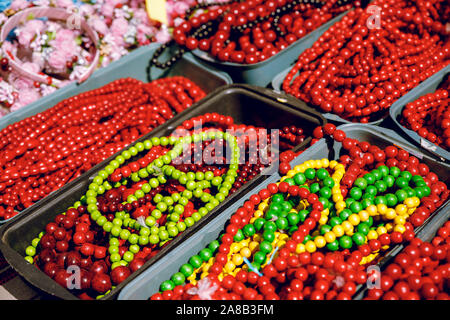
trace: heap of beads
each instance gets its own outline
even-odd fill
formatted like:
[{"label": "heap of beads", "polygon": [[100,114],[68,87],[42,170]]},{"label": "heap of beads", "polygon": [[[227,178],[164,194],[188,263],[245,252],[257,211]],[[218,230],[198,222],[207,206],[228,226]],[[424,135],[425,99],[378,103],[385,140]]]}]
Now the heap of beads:
[{"label": "heap of beads", "polygon": [[43,112],[13,124],[0,131],[0,219],[8,219],[72,180],[171,118],[205,96],[204,92],[194,83],[182,76],[157,80],[147,84],[131,78],[117,80],[102,87],[64,100]]},{"label": "heap of beads", "polygon": [[[400,97],[426,79],[449,64],[450,60],[450,44],[445,24],[449,19],[446,1],[424,2],[420,0],[376,0],[371,3],[371,9],[364,10],[360,8],[351,11],[340,21],[331,27],[308,49],[300,55],[297,62],[285,78],[282,86],[284,91],[316,107],[323,112],[329,112],[351,121],[365,123],[376,120],[385,115],[388,108]],[[375,21],[380,26],[368,26],[368,21]],[[380,13],[374,15],[373,6],[378,7]]]},{"label": "heap of beads", "polygon": [[[154,55],[152,63],[163,68],[168,67],[183,55],[184,51],[199,49],[209,53],[221,61],[225,61],[237,63],[253,64],[268,59],[339,14],[344,12],[355,6],[360,6],[361,1],[345,0],[316,1],[312,0],[245,0],[203,4],[195,6],[187,12],[185,21],[176,27],[173,32],[174,40],[181,48],[169,61],[161,64],[158,60],[159,56],[168,45],[163,45]],[[191,13],[209,6],[206,12],[196,15]]]},{"label": "heap of beads", "polygon": [[450,270],[449,246],[450,244],[450,221],[447,221],[438,231],[436,236],[432,239],[431,243],[425,242],[418,238],[413,239],[403,250],[402,252],[395,257],[394,262],[387,267],[376,280],[379,280],[379,288],[375,287],[368,289],[364,299],[369,300],[418,300],[422,299],[433,300],[449,300],[450,297],[448,293],[450,288],[449,278]]},{"label": "heap of beads", "polygon": [[[374,262],[379,253],[394,244],[412,240],[414,236],[413,225],[408,220],[420,209],[427,210],[422,204],[438,199],[434,204],[438,206],[449,197],[445,184],[431,182],[427,174],[412,174],[393,165],[384,165],[385,156],[368,143],[359,142],[365,151],[369,150],[377,156],[370,162],[353,151],[350,156],[342,156],[339,162],[326,160],[309,160],[288,171],[279,184],[269,184],[267,188],[252,196],[231,217],[223,234],[183,265],[172,277],[161,284],[161,293],[153,294],[152,299],[335,299],[349,299],[356,293],[356,284],[364,284],[368,277],[364,272],[364,266]],[[330,124],[315,131],[316,137],[330,135],[348,147],[349,142],[342,131]],[[349,164],[349,160],[359,167],[376,167],[369,172],[362,170],[355,174],[356,168]],[[394,150],[388,146],[388,153],[391,157]],[[401,159],[408,154],[401,153]],[[328,272],[331,267],[335,272]],[[348,182],[352,188],[348,190]]]},{"label": "heap of beads", "polygon": [[[181,127],[185,131],[179,132],[177,129],[171,137],[155,138],[141,142],[123,152],[96,175],[86,194],[63,214],[57,216],[26,250],[26,261],[33,263],[62,286],[67,287],[70,274],[66,271],[67,266],[76,265],[82,268],[82,290],[74,291],[82,299],[101,297],[123,281],[157,253],[161,248],[198,221],[225,200],[227,196],[252,179],[266,166],[270,164],[273,158],[279,155],[269,152],[269,164],[241,163],[241,152],[249,159],[249,145],[252,141],[239,134],[260,129],[252,126],[235,125],[232,118],[211,112],[185,121]],[[190,149],[195,151],[197,142],[203,144],[203,151],[218,143],[223,147],[230,148],[231,159],[223,159],[222,155],[210,153],[209,156],[202,156],[202,163],[189,162],[186,164],[183,161],[195,159],[195,152],[186,152]],[[304,137],[302,129],[292,126],[284,129],[285,148],[303,142]],[[295,154],[283,148],[280,157],[289,161]],[[236,136],[220,130],[239,128]],[[193,129],[192,124],[202,124],[203,131]],[[145,153],[140,159],[138,153]]]},{"label": "heap of beads", "polygon": [[445,80],[436,91],[425,95],[412,102],[408,103],[403,110],[402,115],[399,122],[406,127],[418,133],[420,137],[421,137],[450,151],[450,112],[449,105],[450,99],[449,95],[450,85],[450,81],[448,78],[446,82]]}]

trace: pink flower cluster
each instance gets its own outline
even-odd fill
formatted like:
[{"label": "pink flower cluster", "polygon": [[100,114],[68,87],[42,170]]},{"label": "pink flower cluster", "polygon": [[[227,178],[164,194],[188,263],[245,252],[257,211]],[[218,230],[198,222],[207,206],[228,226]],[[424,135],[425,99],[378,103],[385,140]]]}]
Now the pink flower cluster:
[{"label": "pink flower cluster", "polygon": [[[38,0],[31,2],[24,0],[13,0],[9,9],[18,11],[34,5],[49,6],[68,9],[81,15],[100,36],[98,47],[101,53],[101,63],[98,67],[104,67],[131,51],[141,46],[146,45],[154,41],[164,43],[171,39],[170,28],[174,23],[175,18],[183,15],[188,8],[196,4],[197,0],[168,0],[166,4],[169,21],[169,26],[164,26],[149,19],[145,6],[145,0],[97,0],[94,5],[86,0],[79,0],[76,6],[72,0]],[[33,72],[43,72],[49,74],[59,74],[68,80],[62,82],[59,87],[63,86],[69,83],[89,65],[90,56],[88,51],[79,45],[81,38],[84,45],[90,42],[77,30],[71,30],[62,23],[58,23],[33,19],[16,29],[17,40],[12,43],[5,42],[3,46],[4,51],[9,51],[21,57],[23,64],[23,68]],[[55,85],[37,84],[31,80],[17,74],[10,69],[0,69],[0,117],[9,112],[17,110],[58,89]],[[0,28],[7,18],[4,13],[0,13]],[[0,59],[4,57],[7,53],[0,50]],[[74,61],[73,68],[67,67]],[[52,38],[45,41],[50,33]]]}]

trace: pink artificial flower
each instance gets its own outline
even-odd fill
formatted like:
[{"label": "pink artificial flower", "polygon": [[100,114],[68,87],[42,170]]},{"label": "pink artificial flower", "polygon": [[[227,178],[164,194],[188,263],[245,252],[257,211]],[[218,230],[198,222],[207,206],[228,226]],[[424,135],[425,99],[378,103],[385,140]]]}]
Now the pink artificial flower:
[{"label": "pink artificial flower", "polygon": [[30,44],[35,35],[35,33],[27,31],[28,30],[21,30],[19,34],[18,35],[18,40],[21,46],[28,47]]},{"label": "pink artificial flower", "polygon": [[102,19],[96,18],[92,19],[91,18],[90,24],[93,29],[97,32],[102,34],[105,35],[108,33],[108,27],[105,22]]},{"label": "pink artificial flower", "polygon": [[171,36],[167,29],[163,28],[157,32],[155,36],[156,41],[159,43],[165,43],[171,40]]},{"label": "pink artificial flower", "polygon": [[135,9],[134,12],[134,18],[135,18],[141,23],[149,24],[150,20],[148,16],[148,13],[143,9]]},{"label": "pink artificial flower", "polygon": [[111,26],[111,31],[113,36],[118,37],[123,37],[126,32],[127,32],[128,28],[128,21],[125,19],[123,18],[119,18],[114,20]]},{"label": "pink artificial flower", "polygon": [[25,0],[14,0],[11,4],[10,8],[13,10],[18,11],[27,8],[29,6],[29,2]]},{"label": "pink artificial flower", "polygon": [[38,64],[31,62],[26,62],[22,64],[22,68],[30,72],[37,73],[40,71],[40,68]]},{"label": "pink artificial flower", "polygon": [[4,13],[0,13],[0,25],[1,25],[8,19]]},{"label": "pink artificial flower", "polygon": [[54,71],[63,72],[66,68],[66,63],[67,61],[65,53],[59,50],[54,50],[50,55],[49,59],[48,60],[50,67],[51,67],[56,70]]},{"label": "pink artificial flower", "polygon": [[114,13],[114,6],[109,4],[105,4],[102,8],[101,11],[104,16],[109,18],[113,18],[112,17]]},{"label": "pink artificial flower", "polygon": [[157,31],[156,28],[148,26],[144,24],[139,24],[137,28],[137,39],[140,44],[148,44],[149,40],[150,37],[154,35],[155,35],[156,31]]},{"label": "pink artificial flower", "polygon": [[57,7],[66,8],[70,8],[74,6],[73,2],[71,1],[73,0],[56,0],[56,5]]},{"label": "pink artificial flower", "polygon": [[22,31],[36,34],[39,33],[40,33],[44,30],[45,26],[44,22],[42,20],[32,19],[34,20],[30,20],[23,26]]},{"label": "pink artificial flower", "polygon": [[182,14],[184,14],[189,7],[190,6],[186,3],[182,1],[178,1],[173,4],[173,8],[174,12],[181,15]]},{"label": "pink artificial flower", "polygon": [[26,90],[21,90],[19,93],[19,101],[12,106],[11,109],[12,112],[25,106],[39,99],[40,98],[40,94],[34,89],[24,89]]}]

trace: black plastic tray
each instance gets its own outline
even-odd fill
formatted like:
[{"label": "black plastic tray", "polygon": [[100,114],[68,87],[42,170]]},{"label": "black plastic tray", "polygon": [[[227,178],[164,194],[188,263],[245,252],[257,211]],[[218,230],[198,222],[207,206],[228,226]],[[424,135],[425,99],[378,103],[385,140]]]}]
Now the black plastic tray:
[{"label": "black plastic tray", "polygon": [[[185,120],[200,115],[211,112],[218,112],[225,115],[232,116],[237,124],[241,123],[268,128],[281,128],[291,124],[301,125],[307,137],[304,142],[294,148],[294,152],[303,149],[310,143],[313,129],[317,126],[325,124],[326,120],[320,114],[303,104],[299,104],[298,100],[276,93],[271,90],[245,85],[230,85],[219,88],[199,102],[138,140],[141,141],[155,136],[159,137],[168,135]],[[27,209],[16,219],[5,224],[0,230],[0,249],[7,260],[16,271],[35,287],[55,297],[66,299],[78,299],[73,294],[59,285],[35,266],[30,264],[24,260],[25,249],[29,244],[57,214],[63,212],[84,194],[92,180],[100,170],[120,152],[91,169],[88,174],[73,181],[49,196],[34,206]],[[113,299],[125,285],[179,244],[187,239],[209,221],[233,203],[234,199],[240,199],[254,187],[269,177],[260,174],[241,188],[203,218],[194,226],[175,239],[137,271],[102,299]]]}]

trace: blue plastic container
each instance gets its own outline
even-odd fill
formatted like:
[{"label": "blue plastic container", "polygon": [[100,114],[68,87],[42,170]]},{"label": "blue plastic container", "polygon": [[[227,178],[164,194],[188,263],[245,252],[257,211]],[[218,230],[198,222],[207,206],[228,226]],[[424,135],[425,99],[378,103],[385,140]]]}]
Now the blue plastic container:
[{"label": "blue plastic container", "polygon": [[[201,229],[157,262],[151,266],[126,286],[123,289],[119,295],[119,300],[145,300],[155,293],[159,291],[160,284],[165,280],[169,279],[174,273],[178,272],[180,266],[188,261],[190,257],[196,254],[202,249],[206,247],[210,242],[217,239],[223,230],[226,223],[234,212],[248,199],[250,195],[257,193],[269,184],[280,180],[281,176],[277,173],[272,176],[261,184],[249,191],[246,196],[238,200],[216,217],[210,221]],[[431,170],[440,176],[445,176],[447,185],[450,181],[448,174],[450,167],[431,158],[421,153],[417,148],[410,144],[393,131],[388,129],[381,130],[377,127],[369,125],[355,124],[349,124],[338,127],[346,133],[348,137],[362,141],[367,141],[380,147],[385,147],[389,145],[395,144],[413,154],[429,166]],[[325,158],[334,159],[338,159],[342,144],[334,143],[333,149],[328,148],[325,140],[323,139],[305,151],[290,164],[293,166],[298,165],[310,159],[320,159]],[[431,216],[428,221],[444,212],[450,211],[450,200]]]},{"label": "blue plastic container", "polygon": [[199,63],[210,67],[212,66],[229,74],[235,83],[245,83],[265,87],[270,84],[274,76],[278,74],[279,70],[283,70],[294,62],[302,52],[313,45],[321,35],[335,23],[341,19],[347,12],[345,12],[337,16],[302,38],[298,40],[285,49],[268,59],[254,64],[242,64],[227,62],[221,62],[217,60],[208,53],[197,49],[192,52]]},{"label": "blue plastic container", "polygon": [[[149,62],[154,52],[159,45],[155,43],[148,46],[139,48],[126,56],[112,63],[107,67],[95,71],[91,77],[85,82],[80,85],[73,83],[49,95],[44,97],[33,103],[5,116],[0,119],[0,130],[14,123],[44,111],[52,107],[63,100],[81,93],[101,87],[119,78],[130,77],[146,82],[156,79],[173,76],[183,76],[188,77],[203,89],[206,93],[210,93],[219,87],[225,85],[233,83],[231,78],[225,73],[211,69],[207,69],[195,62],[191,54],[187,54],[176,64],[170,69],[163,71],[156,68],[149,69]],[[0,226],[13,218],[9,219],[0,221]]]},{"label": "blue plastic container", "polygon": [[426,139],[419,136],[416,132],[405,127],[399,122],[401,116],[404,108],[407,104],[416,100],[426,94],[434,92],[438,88],[442,81],[450,72],[450,64],[448,66],[432,76],[398,100],[390,109],[390,116],[395,123],[404,133],[408,138],[437,157],[437,159],[450,161],[450,152],[433,143]]}]

